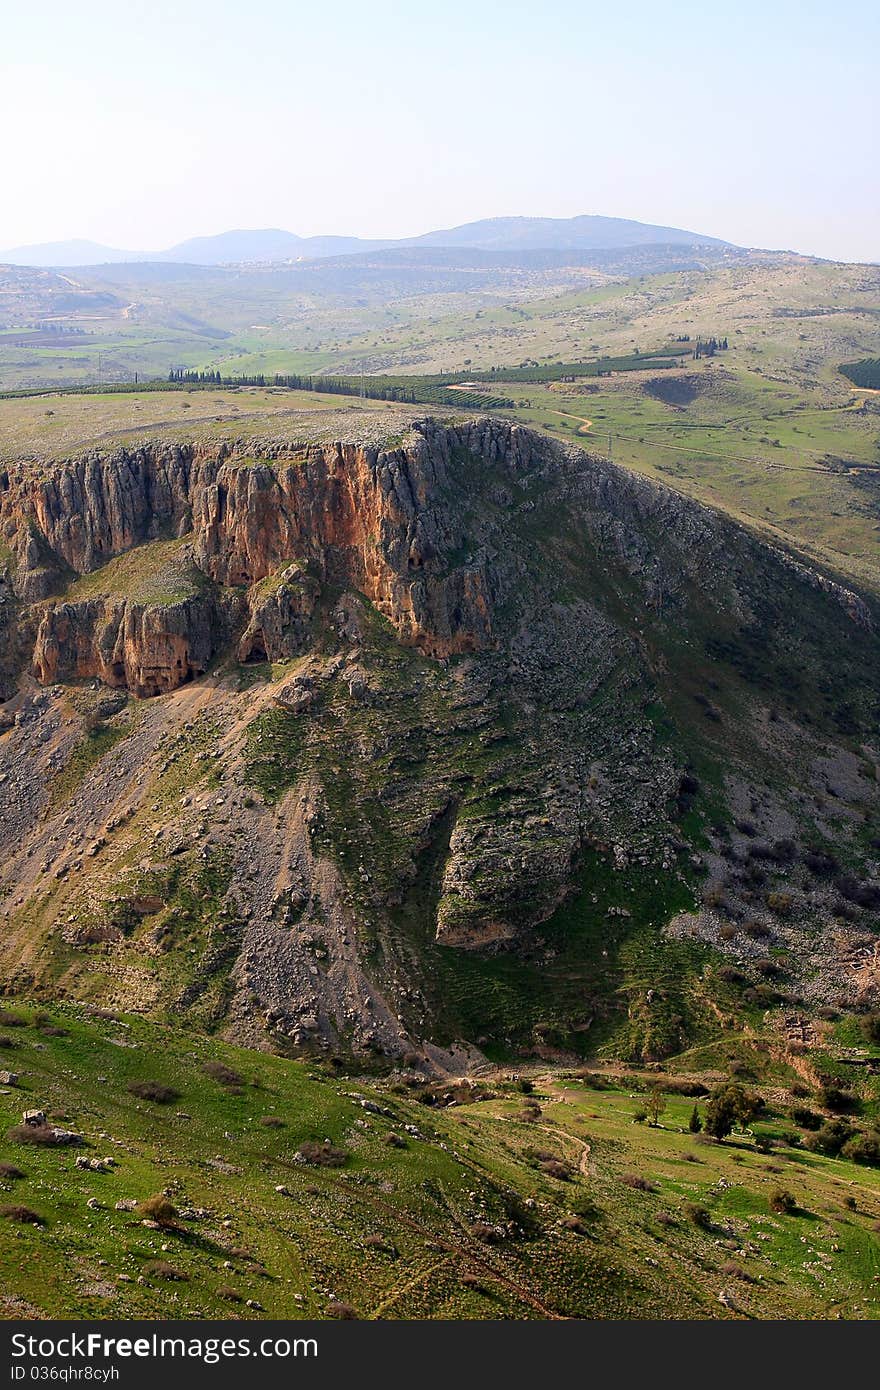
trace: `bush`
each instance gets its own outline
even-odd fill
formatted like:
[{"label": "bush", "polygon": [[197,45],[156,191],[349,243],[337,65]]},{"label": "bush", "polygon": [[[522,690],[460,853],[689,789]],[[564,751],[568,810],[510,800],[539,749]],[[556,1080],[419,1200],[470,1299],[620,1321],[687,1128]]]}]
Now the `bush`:
[{"label": "bush", "polygon": [[633,1117],[634,1123],[641,1124],[647,1120],[647,1110],[640,1108],[634,1112]]},{"label": "bush", "polygon": [[265,1127],[270,1128],[278,1128],[285,1127],[285,1121],[279,1116],[269,1115],[271,1116],[264,1116],[260,1118],[260,1124]]},{"label": "bush", "polygon": [[861,1028],[866,1041],[875,1044],[880,1044],[880,1012],[872,1012],[863,1016],[861,1020]]},{"label": "bush", "polygon": [[621,1174],[621,1181],[629,1187],[635,1190],[646,1192],[651,1192],[656,1190],[649,1180],[637,1174],[629,1173]]},{"label": "bush", "polygon": [[27,1019],[4,1008],[0,1008],[0,1026],[12,1028],[27,1027]]},{"label": "bush", "polygon": [[808,1135],[804,1142],[804,1146],[811,1151],[823,1154],[830,1157],[838,1157],[844,1145],[854,1135],[854,1128],[846,1121],[839,1118],[824,1122],[817,1132]]},{"label": "bush", "polygon": [[859,1108],[859,1101],[852,1095],[834,1086],[827,1085],[821,1087],[819,1093],[819,1104],[837,1114],[851,1113]]},{"label": "bush", "polygon": [[245,1080],[240,1074],[220,1061],[210,1060],[204,1064],[202,1070],[205,1075],[217,1081],[224,1086],[240,1087],[245,1085]]},{"label": "bush", "polygon": [[578,1079],[582,1081],[584,1085],[594,1090],[601,1091],[609,1089],[610,1082],[600,1074],[587,1069],[580,1069],[575,1074]]},{"label": "bush", "polygon": [[404,1150],[407,1146],[406,1141],[398,1134],[392,1131],[386,1134],[383,1142],[390,1147]]},{"label": "bush", "polygon": [[243,1296],[235,1289],[229,1286],[220,1286],[217,1290],[218,1297],[226,1301],[236,1303],[240,1303],[244,1301]]},{"label": "bush", "polygon": [[143,1267],[144,1276],[170,1281],[176,1281],[185,1282],[190,1278],[186,1273],[178,1269],[163,1259],[156,1259],[147,1262]]},{"label": "bush", "polygon": [[27,1224],[40,1226],[44,1224],[44,1218],[27,1206],[14,1204],[0,1206],[0,1218]]},{"label": "bush", "polygon": [[154,1221],[161,1226],[170,1228],[176,1225],[178,1214],[176,1207],[162,1194],[157,1194],[142,1200],[137,1209],[139,1214],[142,1218]]},{"label": "bush", "polygon": [[24,1179],[25,1175],[24,1172],[12,1164],[4,1162],[0,1162],[0,1179],[7,1181],[15,1181]]},{"label": "bush", "polygon": [[701,1098],[709,1094],[708,1088],[702,1083],[697,1081],[679,1080],[671,1078],[665,1083],[665,1090],[671,1094],[694,1098]]},{"label": "bush", "polygon": [[762,922],[755,920],[750,920],[743,924],[743,929],[747,935],[754,939],[765,939],[772,936],[772,929]]},{"label": "bush", "polygon": [[581,1218],[573,1215],[564,1217],[561,1224],[563,1228],[573,1233],[583,1235],[587,1234],[587,1228]]},{"label": "bush", "polygon": [[526,1078],[519,1078],[516,1083],[516,1089],[523,1094],[531,1094],[534,1089],[534,1085],[532,1081]]},{"label": "bush", "polygon": [[74,1139],[60,1138],[56,1132],[54,1127],[50,1125],[41,1126],[25,1124],[21,1124],[10,1129],[7,1133],[7,1139],[13,1142],[26,1145],[57,1146],[80,1142],[78,1137]]},{"label": "bush", "polygon": [[860,1133],[849,1139],[842,1148],[842,1156],[854,1162],[868,1166],[880,1167],[880,1138],[876,1135]]},{"label": "bush", "polygon": [[703,1205],[689,1201],[685,1203],[683,1208],[685,1215],[690,1222],[700,1229],[707,1230],[711,1228],[711,1215],[708,1209]]},{"label": "bush", "polygon": [[170,1103],[180,1097],[180,1093],[174,1088],[155,1081],[131,1082],[127,1088],[130,1093],[138,1098],[160,1104]]},{"label": "bush", "polygon": [[698,1107],[694,1105],[689,1121],[688,1127],[690,1132],[695,1134],[701,1132],[703,1125],[699,1112]]},{"label": "bush", "polygon": [[807,1107],[797,1106],[791,1109],[791,1117],[794,1123],[805,1129],[812,1131],[817,1131],[821,1128],[823,1121],[821,1116]]},{"label": "bush", "polygon": [[327,1316],[339,1320],[357,1320],[359,1315],[353,1306],[345,1302],[334,1300],[328,1305],[327,1312]]},{"label": "bush", "polygon": [[566,1164],[555,1159],[551,1158],[540,1163],[541,1171],[559,1181],[569,1181],[571,1178],[571,1170]]},{"label": "bush", "polygon": [[482,1221],[476,1221],[470,1224],[469,1229],[470,1234],[476,1239],[485,1244],[497,1244],[501,1239],[501,1235],[497,1229],[489,1223]]},{"label": "bush", "polygon": [[796,1209],[796,1203],[792,1194],[785,1189],[777,1188],[772,1191],[769,1197],[770,1210],[777,1214],[791,1215]]},{"label": "bush", "polygon": [[323,1143],[316,1141],[305,1141],[297,1151],[301,1160],[313,1166],[332,1168],[338,1168],[344,1166],[348,1159],[348,1154],[346,1150],[333,1146],[328,1140]]}]

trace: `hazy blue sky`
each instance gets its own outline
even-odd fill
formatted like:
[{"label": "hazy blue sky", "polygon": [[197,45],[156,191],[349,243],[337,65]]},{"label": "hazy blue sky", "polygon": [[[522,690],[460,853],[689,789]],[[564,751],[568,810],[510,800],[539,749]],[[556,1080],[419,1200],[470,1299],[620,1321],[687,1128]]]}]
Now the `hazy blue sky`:
[{"label": "hazy blue sky", "polygon": [[880,259],[880,81],[880,5],[871,0],[832,5],[826,0],[617,0],[473,0],[300,3],[296,0],[147,0],[134,6],[123,0],[6,0],[0,27],[0,246],[81,236],[132,249],[157,249],[189,236],[236,227],[280,226],[296,232],[400,236],[502,213],[567,216],[590,211],[678,225],[752,245],[783,247],[848,259]]}]

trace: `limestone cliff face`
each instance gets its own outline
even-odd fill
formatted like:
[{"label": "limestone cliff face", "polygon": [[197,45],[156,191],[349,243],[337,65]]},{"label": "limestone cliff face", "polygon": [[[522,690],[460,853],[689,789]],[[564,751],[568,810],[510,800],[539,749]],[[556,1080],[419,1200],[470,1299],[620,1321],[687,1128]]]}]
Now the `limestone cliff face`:
[{"label": "limestone cliff face", "polygon": [[[489,582],[482,558],[450,565],[449,556],[460,541],[459,519],[448,503],[444,453],[419,436],[411,448],[385,451],[341,444],[298,452],[265,446],[245,461],[227,447],[148,446],[61,463],[47,476],[33,477],[25,466],[5,475],[0,493],[0,531],[16,557],[14,588],[22,600],[33,604],[60,592],[70,577],[94,571],[115,556],[165,535],[190,536],[195,563],[221,590],[252,588],[294,562],[312,578],[249,595],[251,618],[240,645],[244,657],[289,655],[300,647],[314,597],[314,581],[355,589],[369,598],[397,630],[402,641],[438,658],[484,648],[493,643]],[[202,628],[208,616],[204,603],[161,615],[109,600],[100,610],[56,604],[43,617],[32,667],[43,680],[61,673],[95,674],[115,684],[123,679],[134,690],[167,689],[202,668],[213,644]]]},{"label": "limestone cliff face", "polygon": [[86,602],[49,604],[39,621],[32,659],[32,672],[43,685],[71,678],[98,678],[109,686],[125,688],[141,698],[165,693],[203,673],[215,651],[223,627],[213,602],[199,595],[177,603],[165,605],[142,605],[120,598],[98,598]]},{"label": "limestone cliff face", "polygon": [[[419,421],[403,446],[383,450],[352,443],[293,448],[274,443],[217,446],[150,444],[60,463],[45,475],[23,464],[0,477],[0,538],[15,558],[12,587],[21,603],[38,605],[32,667],[40,680],[88,674],[143,695],[172,689],[201,671],[238,621],[236,642],[239,660],[273,659],[303,651],[321,586],[360,592],[391,622],[401,642],[435,659],[496,649],[516,623],[529,561],[523,550],[511,553],[509,524],[551,498],[564,522],[554,544],[579,524],[592,547],[629,573],[649,608],[678,603],[688,586],[699,586],[702,602],[748,622],[755,611],[752,552],[767,551],[706,509],[580,452],[567,454],[528,430],[491,420],[448,426]],[[193,562],[214,587],[211,594],[172,604],[139,604],[125,594],[83,604],[65,602],[64,592],[72,577],[94,571],[118,555],[168,536],[187,537]],[[786,557],[778,557],[801,581],[824,588],[860,626],[871,624],[862,598]]]}]

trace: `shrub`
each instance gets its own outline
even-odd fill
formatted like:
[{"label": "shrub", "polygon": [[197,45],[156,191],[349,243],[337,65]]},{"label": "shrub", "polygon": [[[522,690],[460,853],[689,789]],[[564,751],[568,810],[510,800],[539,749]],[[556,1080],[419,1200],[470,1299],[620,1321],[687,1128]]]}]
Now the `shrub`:
[{"label": "shrub", "polygon": [[698,1108],[695,1104],[691,1113],[688,1126],[690,1132],[695,1134],[701,1132],[703,1125]]},{"label": "shrub", "polygon": [[587,1235],[587,1229],[582,1219],[573,1215],[564,1217],[561,1224],[564,1229],[576,1234]]},{"label": "shrub", "polygon": [[531,1094],[534,1089],[534,1084],[530,1079],[520,1077],[516,1083],[516,1089],[522,1093],[527,1094]]},{"label": "shrub", "polygon": [[365,1239],[364,1243],[366,1248],[376,1250],[386,1254],[395,1255],[397,1254],[395,1247],[383,1237],[378,1234],[370,1234]]},{"label": "shrub", "polygon": [[155,1081],[131,1082],[127,1088],[130,1093],[138,1098],[160,1104],[166,1104],[179,1098],[180,1093],[174,1088]]},{"label": "shrub", "polygon": [[785,1189],[777,1188],[772,1191],[769,1197],[770,1210],[777,1214],[791,1215],[796,1209],[796,1203],[792,1194]]},{"label": "shrub", "polygon": [[591,1089],[599,1091],[607,1090],[609,1086],[608,1080],[600,1074],[593,1072],[588,1069],[580,1069],[575,1074],[582,1083]]},{"label": "shrub", "polygon": [[688,1201],[684,1205],[683,1209],[686,1217],[692,1224],[701,1229],[707,1230],[711,1228],[711,1215],[707,1208],[700,1204]]},{"label": "shrub", "polygon": [[720,1272],[729,1277],[733,1277],[749,1283],[755,1283],[753,1276],[734,1261],[725,1261],[720,1268]]},{"label": "shrub", "polygon": [[322,1143],[317,1141],[306,1141],[299,1146],[297,1151],[301,1160],[313,1166],[336,1168],[344,1166],[348,1159],[347,1151],[333,1145],[328,1141]]},{"label": "shrub", "polygon": [[265,1127],[270,1128],[278,1128],[285,1127],[285,1122],[280,1116],[269,1115],[260,1118],[260,1124]]},{"label": "shrub", "polygon": [[743,929],[747,935],[754,939],[764,939],[772,936],[772,929],[763,923],[757,920],[749,920],[743,924]]},{"label": "shrub", "polygon": [[753,963],[755,968],[758,972],[766,977],[777,977],[780,973],[780,966],[778,962],[772,958],[767,957],[756,959]]},{"label": "shrub", "polygon": [[720,967],[717,971],[717,977],[721,982],[732,985],[740,985],[744,982],[746,978],[740,970],[733,966],[727,965]]},{"label": "shrub", "polygon": [[475,1221],[470,1224],[469,1229],[470,1234],[476,1239],[485,1244],[494,1244],[499,1242],[501,1238],[499,1231],[495,1227],[488,1223],[483,1221]]},{"label": "shrub", "polygon": [[224,1086],[240,1087],[245,1085],[245,1080],[241,1075],[221,1061],[209,1060],[204,1065],[202,1070],[205,1075],[217,1081]]},{"label": "shrub", "polygon": [[0,1217],[9,1220],[25,1224],[44,1225],[44,1218],[30,1208],[23,1205],[13,1204],[0,1206]]},{"label": "shrub", "polygon": [[143,1267],[143,1275],[168,1281],[175,1281],[186,1282],[190,1277],[164,1259],[156,1259],[147,1262]]},{"label": "shrub", "polygon": [[4,1008],[0,1008],[0,1026],[12,1028],[27,1027],[27,1019]]},{"label": "shrub", "polygon": [[816,1131],[821,1128],[823,1121],[821,1116],[807,1107],[801,1106],[794,1106],[790,1112],[792,1120],[802,1128],[812,1131]]},{"label": "shrub", "polygon": [[154,1221],[161,1226],[170,1228],[176,1225],[178,1214],[176,1207],[162,1194],[156,1194],[147,1198],[138,1205],[138,1213],[142,1218]]},{"label": "shrub", "polygon": [[0,1179],[7,1181],[15,1181],[23,1179],[25,1176],[24,1172],[12,1164],[4,1162],[0,1163]]},{"label": "shrub", "polygon": [[880,1138],[876,1135],[860,1133],[850,1138],[844,1145],[841,1152],[844,1157],[854,1162],[868,1166],[876,1167],[880,1166]]},{"label": "shrub", "polygon": [[837,1114],[849,1113],[859,1108],[859,1101],[852,1095],[834,1086],[826,1085],[821,1087],[818,1096],[820,1104],[825,1108]]},{"label": "shrub", "polygon": [[621,1175],[621,1181],[629,1187],[635,1190],[646,1192],[651,1192],[656,1190],[649,1180],[637,1174],[631,1173],[626,1173]]},{"label": "shrub", "polygon": [[863,1016],[861,1020],[861,1028],[866,1041],[875,1044],[880,1044],[880,1012],[872,1012]]},{"label": "shrub", "polygon": [[542,1172],[560,1181],[569,1181],[571,1177],[571,1171],[566,1164],[553,1158],[549,1158],[541,1162],[540,1166]]},{"label": "shrub", "polygon": [[383,1142],[390,1147],[404,1150],[407,1146],[406,1141],[398,1134],[392,1131],[386,1134]]},{"label": "shrub", "polygon": [[481,1292],[483,1287],[480,1279],[477,1275],[470,1273],[464,1273],[459,1280],[462,1287]]},{"label": "shrub", "polygon": [[638,1108],[633,1115],[633,1119],[634,1123],[641,1124],[647,1120],[647,1111],[642,1108]]},{"label": "shrub", "polygon": [[359,1315],[353,1306],[345,1302],[334,1300],[328,1305],[327,1312],[327,1316],[339,1320],[357,1320]]},{"label": "shrub", "polygon": [[702,1083],[697,1081],[670,1079],[665,1084],[666,1091],[672,1094],[695,1098],[703,1097],[709,1094],[708,1088]]},{"label": "shrub", "polygon": [[25,1124],[21,1124],[14,1127],[7,1132],[7,1139],[16,1143],[30,1145],[53,1146],[79,1142],[78,1138],[73,1140],[59,1137],[54,1127],[50,1125],[41,1126]]},{"label": "shrub", "polygon": [[244,1301],[243,1296],[235,1289],[230,1286],[220,1286],[217,1290],[218,1297],[226,1301],[236,1303],[240,1303]]}]

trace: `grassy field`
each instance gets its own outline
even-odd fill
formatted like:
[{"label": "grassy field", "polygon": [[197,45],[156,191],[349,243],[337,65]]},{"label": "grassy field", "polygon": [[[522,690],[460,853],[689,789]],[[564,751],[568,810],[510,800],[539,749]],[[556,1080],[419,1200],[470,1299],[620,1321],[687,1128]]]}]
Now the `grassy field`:
[{"label": "grassy field", "polygon": [[350,412],[352,419],[393,409],[391,404],[317,393],[251,388],[229,390],[191,390],[147,391],[128,394],[51,394],[0,399],[0,459],[10,462],[23,458],[41,461],[73,456],[95,447],[109,448],[137,442],[140,437],[168,436],[194,441],[276,435],[304,442],[322,431],[325,420],[334,422],[337,437],[342,414]]},{"label": "grassy field", "polygon": [[[650,373],[622,374],[602,381],[594,391],[562,385],[519,388],[516,417],[565,440],[612,457],[618,463],[663,482],[797,546],[819,560],[875,586],[880,576],[877,505],[880,494],[880,412],[858,392],[832,396],[822,387],[797,388],[715,360],[691,364],[665,378]],[[679,386],[682,401],[660,400],[656,394]]]},{"label": "grassy field", "polygon": [[[499,1073],[471,1086],[348,1076],[127,1018],[4,1001],[3,1061],[20,1079],[0,1091],[0,1308],[11,1316],[472,1318],[645,1317],[874,1318],[878,1313],[880,1172],[780,1141],[796,1073],[743,1043],[736,1047],[738,1067],[754,1066],[769,1108],[760,1123],[720,1144],[687,1132],[694,1099],[679,1093],[700,1065],[710,1085],[723,1055],[685,1056],[664,1075],[604,1072],[598,1079],[538,1070],[525,1085]],[[17,1143],[16,1125],[25,1107],[39,1107],[84,1138],[76,1147]],[[658,1126],[638,1122],[652,1081],[666,1089]],[[162,1194],[175,1210],[156,1221],[136,1204]],[[132,1090],[146,1082],[166,1088],[164,1102],[140,1097]],[[780,1190],[792,1196],[790,1212],[774,1210]]]}]

